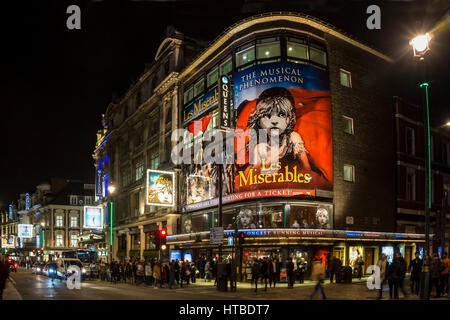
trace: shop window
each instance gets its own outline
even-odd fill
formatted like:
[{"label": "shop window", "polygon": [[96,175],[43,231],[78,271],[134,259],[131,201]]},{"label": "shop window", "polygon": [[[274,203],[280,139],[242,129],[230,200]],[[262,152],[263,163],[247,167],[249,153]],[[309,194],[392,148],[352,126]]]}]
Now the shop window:
[{"label": "shop window", "polygon": [[279,41],[275,38],[270,38],[272,39],[267,39],[259,40],[256,46],[256,58],[259,59],[266,59],[280,56],[280,45]]},{"label": "shop window", "polygon": [[220,75],[226,75],[232,72],[232,57],[230,56],[224,60],[225,61],[221,63],[219,67]]},{"label": "shop window", "polygon": [[351,74],[350,72],[343,69],[340,69],[340,83],[342,86],[349,87],[350,89],[351,85]]},{"label": "shop window", "polygon": [[327,229],[331,228],[331,206],[325,205],[318,206],[296,205],[290,205],[289,225],[286,227],[294,228],[317,229]]},{"label": "shop window", "polygon": [[354,134],[353,119],[349,117],[343,116],[344,127],[344,131],[345,133],[353,135]]},{"label": "shop window", "polygon": [[202,77],[194,84],[193,93],[194,97],[197,97],[204,93],[204,77]]},{"label": "shop window", "polygon": [[344,165],[344,181],[353,182],[355,181],[354,170],[354,166],[352,165]]},{"label": "shop window", "polygon": [[252,44],[251,46],[244,49],[236,53],[236,66],[239,67],[247,64],[255,60],[255,48]]},{"label": "shop window", "polygon": [[326,66],[327,65],[326,52],[320,49],[316,48],[310,46],[309,54],[310,56],[310,60],[319,64],[322,65]]},{"label": "shop window", "polygon": [[192,101],[194,96],[193,92],[194,92],[192,85],[191,87],[190,87],[184,92],[184,96],[183,103],[186,104]]},{"label": "shop window", "polygon": [[294,39],[289,39],[287,42],[287,56],[293,58],[307,60],[309,59],[308,52],[308,47],[303,41]]},{"label": "shop window", "polygon": [[207,75],[207,87],[209,88],[217,84],[218,80],[218,69],[216,66],[214,69],[210,71]]}]

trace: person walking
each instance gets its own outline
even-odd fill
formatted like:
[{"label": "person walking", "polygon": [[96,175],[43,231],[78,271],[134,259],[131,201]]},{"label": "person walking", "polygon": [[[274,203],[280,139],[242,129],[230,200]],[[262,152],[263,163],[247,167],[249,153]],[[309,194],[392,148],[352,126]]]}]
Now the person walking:
[{"label": "person walking", "polygon": [[260,272],[261,268],[260,264],[257,258],[255,258],[252,267],[252,283],[256,284],[255,285],[255,289],[254,292],[257,292],[258,284],[258,280],[260,276]]},{"label": "person walking", "polygon": [[288,287],[286,288],[293,288],[294,286],[294,275],[295,277],[294,268],[294,263],[292,262],[292,258],[288,258],[287,261],[286,267],[288,282]]},{"label": "person walking", "polygon": [[398,300],[399,299],[398,292],[402,274],[402,268],[401,263],[397,254],[396,252],[394,259],[394,261],[389,265],[388,270],[388,274],[389,292],[390,298],[391,300],[394,295],[394,299]]},{"label": "person walking", "polygon": [[267,257],[264,257],[261,263],[261,271],[260,273],[265,285],[265,287],[264,291],[267,291],[267,284],[269,277],[269,265],[267,259]]},{"label": "person walking", "polygon": [[430,270],[431,274],[431,278],[430,295],[433,287],[436,289],[436,295],[432,298],[440,298],[441,294],[441,290],[439,282],[440,281],[441,273],[444,269],[444,266],[439,257],[437,253],[435,253],[432,260]]},{"label": "person walking", "polygon": [[195,283],[196,282],[196,278],[197,274],[196,275],[197,270],[196,266],[194,262],[191,262],[189,268],[190,273],[191,283]]},{"label": "person walking", "polygon": [[172,289],[175,284],[175,266],[176,262],[173,260],[172,260],[169,267],[169,289]]},{"label": "person walking", "polygon": [[412,260],[409,267],[409,271],[411,272],[410,277],[410,282],[411,294],[419,295],[420,283],[420,279],[422,268],[423,262],[421,258],[420,260],[419,252],[415,252],[415,259]]},{"label": "person walking", "polygon": [[279,278],[279,265],[276,258],[268,262],[269,270],[269,286],[272,287],[272,282],[275,289],[277,281]]},{"label": "person walking", "polygon": [[317,281],[316,285],[310,299],[314,299],[313,298],[317,292],[319,289],[322,295],[322,299],[325,301],[326,297],[322,284],[324,282],[325,276],[325,271],[322,264],[320,260],[315,260],[313,263],[311,277],[313,281]]},{"label": "person walking", "polygon": [[450,263],[450,259],[448,259],[448,255],[445,251],[442,256],[442,257],[441,261],[443,265],[443,269],[441,273],[440,281],[441,293],[444,297],[448,297],[449,293],[449,279]]},{"label": "person walking", "polygon": [[136,284],[144,282],[144,265],[143,260],[141,260],[137,263],[136,268]]},{"label": "person walking", "polygon": [[360,254],[360,257],[359,255],[356,262],[357,264],[357,273],[358,273],[357,275],[359,280],[361,280],[363,272],[363,267],[364,263],[363,258]]},{"label": "person walking", "polygon": [[383,253],[379,259],[377,263],[377,265],[380,269],[380,283],[379,294],[377,299],[379,300],[382,299],[383,286],[387,280],[387,277],[388,263],[386,255]]},{"label": "person walking", "polygon": [[299,259],[300,260],[298,268],[299,278],[299,283],[302,284],[304,283],[304,279],[306,271],[307,265],[307,263],[303,257]]},{"label": "person walking", "polygon": [[400,252],[397,252],[396,255],[399,262],[400,270],[399,284],[399,288],[402,293],[403,294],[405,299],[407,299],[407,293],[404,288],[404,280],[406,276],[406,271],[407,267],[406,266],[406,262]]},{"label": "person walking", "polygon": [[[162,287],[161,274],[161,267],[159,261],[156,261],[155,265],[154,263],[153,271],[154,285],[154,289],[157,289]],[[158,286],[159,284],[159,288]]]},{"label": "person walking", "polygon": [[177,258],[175,261],[174,268],[174,269],[175,275],[174,273],[176,284],[179,285],[180,283],[180,262]]},{"label": "person walking", "polygon": [[206,281],[210,282],[211,276],[211,265],[209,261],[210,260],[208,260],[205,265],[205,283]]},{"label": "person walking", "polygon": [[331,254],[330,259],[328,263],[329,269],[330,284],[331,283],[333,283],[334,278],[335,278],[337,266],[337,259],[333,256]]},{"label": "person walking", "polygon": [[152,262],[148,261],[145,264],[144,270],[145,278],[145,282],[147,285],[148,286],[152,286],[152,273],[153,275],[151,263]]}]

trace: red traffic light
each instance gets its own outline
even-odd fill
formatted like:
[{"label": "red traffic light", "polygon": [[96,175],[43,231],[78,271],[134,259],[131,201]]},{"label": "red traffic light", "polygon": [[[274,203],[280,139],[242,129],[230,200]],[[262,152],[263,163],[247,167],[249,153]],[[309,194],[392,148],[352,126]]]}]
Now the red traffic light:
[{"label": "red traffic light", "polygon": [[32,252],[35,253],[35,249],[33,249]]},{"label": "red traffic light", "polygon": [[43,247],[39,250],[44,251],[44,248]]},{"label": "red traffic light", "polygon": [[167,230],[165,229],[161,229],[160,231],[160,235],[164,237],[167,235]]}]

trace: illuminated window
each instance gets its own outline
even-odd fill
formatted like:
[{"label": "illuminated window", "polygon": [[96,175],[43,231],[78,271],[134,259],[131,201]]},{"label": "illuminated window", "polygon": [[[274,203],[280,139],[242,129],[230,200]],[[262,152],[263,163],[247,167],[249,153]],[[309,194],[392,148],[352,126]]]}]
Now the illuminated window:
[{"label": "illuminated window", "polygon": [[76,234],[72,234],[71,237],[70,241],[71,245],[71,247],[77,247],[78,240],[78,236]]},{"label": "illuminated window", "polygon": [[246,64],[251,62],[255,60],[255,48],[252,44],[252,46],[246,48],[236,53],[236,66],[238,67]]},{"label": "illuminated window", "polygon": [[413,155],[415,154],[415,131],[414,129],[410,127],[406,127],[406,153]]},{"label": "illuminated window", "polygon": [[63,239],[63,235],[61,234],[57,234],[56,237],[56,246],[59,247],[63,247],[64,245]]},{"label": "illuminated window", "polygon": [[345,133],[353,135],[354,133],[353,123],[353,119],[349,117],[343,116],[344,126],[344,131]]},{"label": "illuminated window", "polygon": [[56,227],[63,227],[63,216],[61,215],[57,215],[56,218]]},{"label": "illuminated window", "polygon": [[340,81],[341,85],[348,87],[351,87],[351,73],[348,71],[341,69],[340,70]]},{"label": "illuminated window", "polygon": [[142,158],[140,158],[136,161],[135,166],[135,181],[141,180],[144,174],[144,163]]},{"label": "illuminated window", "polygon": [[323,65],[327,65],[326,53],[324,50],[310,46],[309,54],[310,58],[310,60],[319,64]]},{"label": "illuminated window", "polygon": [[220,71],[220,75],[226,75],[232,72],[232,58],[230,55],[229,57],[225,59],[225,61],[221,63],[219,67]]},{"label": "illuminated window", "polygon": [[204,90],[204,77],[201,77],[194,85],[194,93],[193,91],[194,97],[198,97],[199,95],[203,94]]},{"label": "illuminated window", "polygon": [[188,88],[187,88],[185,92],[184,93],[184,104],[186,104],[192,101],[194,96],[193,93],[193,88],[192,86]]},{"label": "illuminated window", "polygon": [[353,182],[355,181],[354,172],[354,166],[352,165],[344,165],[344,180],[349,182]]},{"label": "illuminated window", "polygon": [[216,67],[207,74],[207,86],[208,88],[213,86],[217,84],[218,78],[218,68]]},{"label": "illuminated window", "polygon": [[73,228],[77,228],[78,226],[78,217],[76,216],[71,216],[70,219],[70,227]]},{"label": "illuminated window", "polygon": [[287,42],[287,56],[290,57],[294,58],[307,60],[309,59],[308,52],[308,46],[302,40],[290,39]]},{"label": "illuminated window", "polygon": [[269,58],[278,57],[280,56],[280,45],[279,41],[275,38],[272,38],[268,39],[264,39],[257,41],[259,42],[256,46],[256,58],[259,59],[265,59]]}]

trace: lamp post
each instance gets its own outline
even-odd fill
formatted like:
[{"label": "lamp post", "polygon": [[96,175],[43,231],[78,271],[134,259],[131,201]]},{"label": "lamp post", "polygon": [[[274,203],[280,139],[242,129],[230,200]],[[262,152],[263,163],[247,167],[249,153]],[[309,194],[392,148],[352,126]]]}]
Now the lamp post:
[{"label": "lamp post", "polygon": [[[109,212],[110,216],[109,223],[110,231],[109,229],[110,239],[110,256],[109,263],[113,262],[112,261],[113,255],[113,221],[114,205],[113,201],[106,201],[107,209],[109,204]],[[115,193],[116,189],[116,187],[112,184],[108,186],[108,194],[112,195],[113,194]]]},{"label": "lamp post", "polygon": [[430,132],[429,109],[428,89],[429,84],[426,80],[425,55],[430,49],[430,43],[431,37],[428,33],[417,36],[410,41],[410,44],[413,48],[414,57],[419,59],[420,66],[422,69],[422,83],[418,86],[424,89],[425,94],[424,97],[424,130],[425,162],[425,220],[425,243],[423,264],[421,278],[421,288],[420,299],[429,300],[430,270],[430,221],[431,199],[431,186],[432,181],[431,176],[431,154],[430,150],[431,144]]}]

